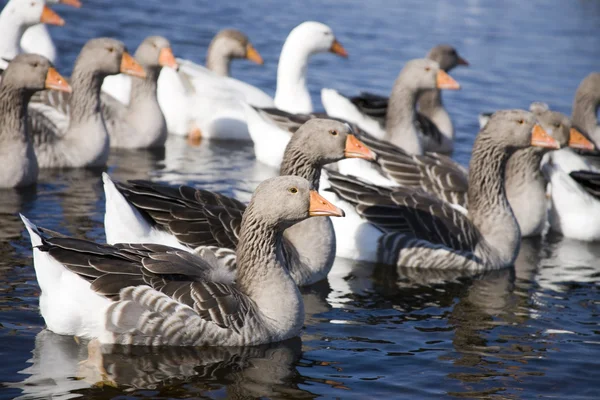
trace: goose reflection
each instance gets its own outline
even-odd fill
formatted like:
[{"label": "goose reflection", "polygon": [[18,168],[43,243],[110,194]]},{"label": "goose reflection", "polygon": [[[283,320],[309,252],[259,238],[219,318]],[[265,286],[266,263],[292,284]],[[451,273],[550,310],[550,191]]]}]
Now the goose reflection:
[{"label": "goose reflection", "polygon": [[536,284],[542,289],[561,293],[568,292],[574,284],[587,283],[596,283],[600,280],[599,276],[600,268],[600,248],[597,244],[590,242],[584,242],[550,234],[545,238],[543,259],[535,277]]},{"label": "goose reflection", "polygon": [[164,396],[175,395],[185,384],[185,391],[198,393],[224,390],[228,398],[280,397],[301,398],[314,398],[311,393],[297,388],[303,380],[296,368],[302,354],[302,343],[300,338],[263,346],[238,348],[234,347],[210,347],[206,348],[121,346],[101,345],[95,340],[78,344],[73,337],[57,335],[45,329],[37,335],[31,366],[19,373],[29,375],[23,382],[9,385],[21,389],[23,393],[18,399],[49,397],[55,398],[90,397],[99,387],[114,390],[114,395],[125,394],[134,396],[137,390],[159,390]]}]

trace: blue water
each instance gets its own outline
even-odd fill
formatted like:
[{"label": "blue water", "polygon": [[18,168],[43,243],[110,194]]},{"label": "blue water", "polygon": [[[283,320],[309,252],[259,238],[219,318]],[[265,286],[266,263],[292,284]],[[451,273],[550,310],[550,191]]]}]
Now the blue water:
[{"label": "blue water", "polygon": [[[327,281],[304,290],[306,321],[301,338],[272,346],[242,349],[88,349],[87,344],[46,331],[38,309],[39,288],[33,270],[29,240],[16,214],[21,211],[40,225],[70,235],[102,241],[104,202],[99,170],[44,171],[36,188],[21,192],[0,191],[0,383],[0,398],[53,398],[279,398],[521,398],[598,399],[600,362],[600,246],[554,237],[524,241],[516,268],[472,277],[399,270],[338,260]],[[330,25],[351,56],[346,60],[327,54],[316,55],[310,62],[308,80],[315,104],[320,108],[319,90],[329,86],[351,95],[365,89],[386,95],[405,60],[424,56],[430,47],[441,42],[453,44],[472,66],[452,71],[464,90],[445,94],[444,100],[455,122],[458,140],[454,157],[466,165],[477,128],[477,113],[502,108],[525,108],[534,100],[546,101],[555,109],[569,114],[574,92],[582,77],[600,69],[600,0],[416,1],[363,0],[286,2],[271,0],[222,1],[172,0],[85,1],[82,9],[55,7],[68,23],[64,28],[50,28],[60,52],[59,70],[68,74],[81,45],[94,36],[120,37],[132,50],[146,35],[159,34],[170,38],[176,55],[203,63],[209,39],[222,27],[243,29],[266,61],[263,67],[242,61],[234,63],[233,75],[274,94],[277,59],[287,32],[303,20],[317,19]],[[206,142],[191,148],[184,139],[170,138],[165,151],[114,152],[107,170],[117,180],[140,178],[199,185],[247,200],[258,182],[276,172],[255,162],[251,146]]]}]

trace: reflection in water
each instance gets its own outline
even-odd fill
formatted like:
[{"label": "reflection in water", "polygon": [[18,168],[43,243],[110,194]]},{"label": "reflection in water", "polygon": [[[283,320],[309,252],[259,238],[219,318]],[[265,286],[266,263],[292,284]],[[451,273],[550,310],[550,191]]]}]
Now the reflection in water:
[{"label": "reflection in water", "polygon": [[[200,350],[161,358],[161,352],[128,353],[115,349],[96,353],[106,376],[76,362],[87,359],[87,346],[44,332],[33,342],[44,324],[39,314],[39,290],[32,265],[30,244],[16,213],[23,212],[39,225],[70,235],[103,241],[104,198],[100,170],[73,171],[43,171],[37,186],[19,191],[0,191],[0,336],[0,375],[36,398],[81,395],[88,398],[135,397],[313,397],[312,392],[327,397],[357,398],[372,397],[442,398],[451,395],[474,398],[597,397],[598,383],[593,371],[598,370],[600,274],[600,246],[553,237],[524,241],[514,269],[479,275],[449,275],[337,260],[326,282],[302,290],[306,308],[303,356],[288,347],[260,350],[258,354],[213,352],[211,365]],[[600,1],[510,0],[499,2],[472,0],[440,0],[391,2],[387,0],[307,0],[274,7],[275,1],[261,0],[210,2],[180,0],[176,3],[155,0],[112,2],[109,8],[104,0],[86,0],[82,9],[60,8],[67,25],[52,32],[60,51],[59,69],[68,74],[79,49],[91,37],[118,35],[132,49],[149,33],[167,36],[177,56],[201,62],[214,33],[235,21],[236,28],[246,32],[266,62],[261,68],[246,62],[233,63],[232,75],[274,94],[278,58],[287,32],[301,20],[319,20],[329,24],[351,55],[347,60],[324,54],[311,58],[307,80],[316,110],[320,110],[320,88],[331,87],[351,96],[365,89],[386,95],[405,60],[423,56],[436,43],[451,43],[472,65],[452,72],[464,90],[444,94],[444,102],[457,128],[454,159],[466,165],[477,128],[477,112],[524,107],[538,99],[569,115],[578,81],[599,66]],[[146,179],[197,186],[226,193],[247,202],[256,184],[278,172],[255,162],[252,144],[207,142],[191,147],[184,138],[169,137],[165,151],[112,151],[107,170],[117,180]],[[279,368],[274,381],[270,378],[271,368]],[[35,346],[33,364],[25,363]],[[103,388],[91,386],[102,378]],[[137,378],[141,389],[132,384]]]},{"label": "reflection in water", "polygon": [[179,391],[200,395],[204,392],[214,392],[223,390],[228,398],[278,397],[295,398],[312,398],[316,396],[297,388],[302,379],[295,366],[301,358],[301,340],[297,338],[270,345],[243,348],[225,347],[193,348],[167,347],[163,348],[112,346],[99,345],[96,341],[78,344],[73,337],[57,335],[45,329],[37,335],[31,365],[20,373],[29,375],[21,382],[9,385],[22,390],[21,399],[42,397],[65,398],[79,396],[92,397],[103,390],[114,391],[114,395],[125,392],[134,397],[138,389],[169,393],[173,397]]}]

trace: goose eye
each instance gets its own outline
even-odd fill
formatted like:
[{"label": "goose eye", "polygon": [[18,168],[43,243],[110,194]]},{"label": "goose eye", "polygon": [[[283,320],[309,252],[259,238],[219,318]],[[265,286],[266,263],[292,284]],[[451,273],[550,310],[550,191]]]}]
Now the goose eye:
[{"label": "goose eye", "polygon": [[32,64],[33,68],[36,68],[40,65],[36,62]]},{"label": "goose eye", "polygon": [[37,4],[34,2],[33,2],[31,3],[31,7],[33,7]]},{"label": "goose eye", "polygon": [[522,125],[526,122],[522,119],[521,119],[517,121],[520,125]]},{"label": "goose eye", "polygon": [[113,48],[115,47],[110,47],[106,50],[108,50],[108,52],[113,53],[115,49]]},{"label": "goose eye", "polygon": [[429,72],[431,69],[430,67],[425,67],[425,71]]},{"label": "goose eye", "polygon": [[554,126],[556,128],[558,128],[562,125],[559,123],[555,123]]},{"label": "goose eye", "polygon": [[292,187],[288,189],[289,192],[293,194],[294,194],[298,193],[298,189],[296,187]]},{"label": "goose eye", "polygon": [[337,136],[338,135],[338,131],[333,129],[331,130],[329,130],[329,134],[333,136]]}]

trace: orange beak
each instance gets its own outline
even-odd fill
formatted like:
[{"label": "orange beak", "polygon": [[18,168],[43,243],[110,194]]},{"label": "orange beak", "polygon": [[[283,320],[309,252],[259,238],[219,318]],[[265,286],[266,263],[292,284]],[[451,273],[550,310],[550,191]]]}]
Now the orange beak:
[{"label": "orange beak", "polygon": [[347,137],[344,154],[346,158],[358,158],[367,160],[372,161],[376,158],[375,154],[365,145],[353,135],[349,134]]},{"label": "orange beak", "polygon": [[444,71],[440,69],[437,74],[436,81],[437,87],[438,89],[453,90],[460,90],[460,84]]},{"label": "orange beak", "polygon": [[251,45],[253,44],[248,43],[246,47],[246,57],[247,59],[261,65],[265,64],[261,56],[257,50]]},{"label": "orange beak", "polygon": [[60,16],[47,6],[45,5],[42,12],[40,20],[40,22],[45,24],[52,25],[62,26],[66,23],[65,22]]},{"label": "orange beak", "polygon": [[168,67],[177,70],[178,66],[177,62],[176,61],[171,48],[164,48],[160,50],[158,62],[160,66],[164,67]]},{"label": "orange beak", "polygon": [[50,67],[47,73],[45,83],[45,88],[51,90],[55,90],[70,93],[72,92],[72,88],[68,83],[65,78],[60,75],[54,67]]},{"label": "orange beak", "polygon": [[335,39],[329,51],[342,57],[348,57],[348,54],[344,47],[342,46],[340,42]]},{"label": "orange beak", "polygon": [[560,147],[559,143],[543,129],[540,125],[536,124],[532,130],[531,145],[533,146],[551,149],[559,149]]},{"label": "orange beak", "polygon": [[82,4],[79,0],[60,0],[59,2],[62,4],[68,5],[77,8],[81,8]]},{"label": "orange beak", "polygon": [[127,52],[123,52],[122,59],[120,68],[120,72],[129,75],[140,78],[145,79],[147,75],[145,69]]},{"label": "orange beak", "polygon": [[309,215],[310,217],[323,216],[327,216],[344,217],[345,215],[344,211],[334,205],[320,195],[316,191],[312,190],[310,192],[310,198]]},{"label": "orange beak", "polygon": [[595,150],[595,145],[581,133],[581,132],[574,128],[570,128],[570,135],[568,145],[569,147],[578,149],[587,150]]}]

